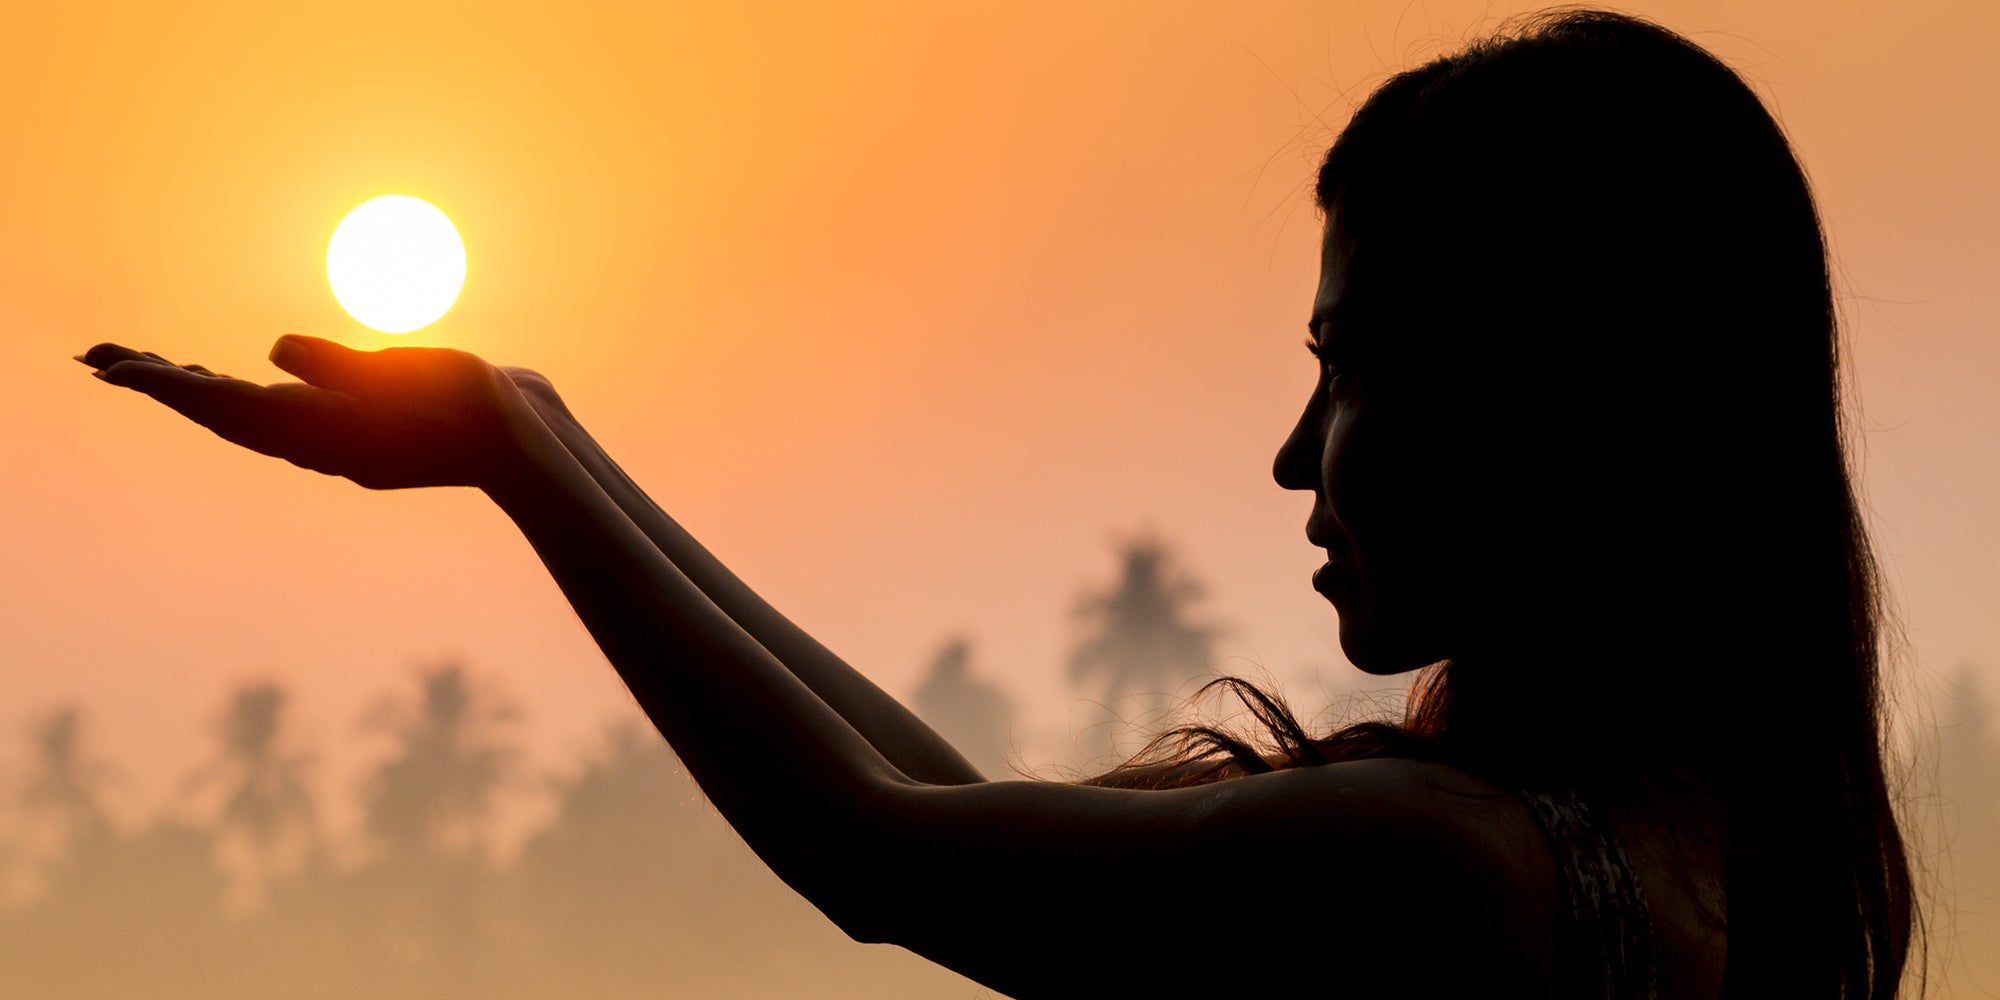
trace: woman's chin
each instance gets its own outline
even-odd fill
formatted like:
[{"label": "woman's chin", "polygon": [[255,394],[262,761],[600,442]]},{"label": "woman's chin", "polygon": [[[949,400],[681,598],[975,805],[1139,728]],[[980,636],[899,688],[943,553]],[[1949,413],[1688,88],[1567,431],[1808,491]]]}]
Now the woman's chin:
[{"label": "woman's chin", "polygon": [[1412,641],[1407,637],[1393,636],[1354,620],[1358,615],[1341,614],[1340,642],[1343,653],[1353,666],[1365,673],[1377,676],[1390,676],[1419,669],[1446,658],[1432,644]]}]

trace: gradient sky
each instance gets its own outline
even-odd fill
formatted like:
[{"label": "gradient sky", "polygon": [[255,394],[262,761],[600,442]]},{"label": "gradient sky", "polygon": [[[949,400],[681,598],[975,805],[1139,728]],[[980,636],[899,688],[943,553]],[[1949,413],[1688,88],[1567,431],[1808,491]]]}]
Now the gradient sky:
[{"label": "gradient sky", "polygon": [[[323,247],[343,212],[377,193],[415,193],[451,214],[471,259],[464,298],[438,325],[397,342],[456,346],[547,372],[615,456],[670,510],[793,617],[899,695],[948,633],[973,636],[977,668],[1016,696],[1028,763],[1063,763],[1074,707],[1060,676],[1075,593],[1110,578],[1113,541],[1144,528],[1168,538],[1211,587],[1210,614],[1232,627],[1222,668],[1268,670],[1309,707],[1358,683],[1336,649],[1334,616],[1306,583],[1317,558],[1301,533],[1310,499],[1275,488],[1268,467],[1315,375],[1298,342],[1318,266],[1308,177],[1335,128],[1365,89],[1526,4],[1325,0],[1311,3],[558,4],[503,12],[493,4],[15,4],[0,38],[0,364],[4,517],[0,517],[0,768],[19,757],[28,719],[65,699],[86,701],[127,790],[160,799],[201,756],[226,691],[245,679],[285,680],[336,783],[365,755],[351,720],[423,664],[461,656],[528,709],[537,764],[558,767],[589,745],[626,697],[528,548],[493,508],[470,490],[376,494],[231,447],[140,397],[93,382],[69,356],[109,339],[266,381],[271,339],[303,331],[370,348],[390,343],[343,315],[324,284]],[[2000,5],[1691,1],[1626,6],[1690,35],[1745,71],[1782,119],[1813,178],[1836,252],[1865,440],[1865,488],[1909,640],[1911,704],[1966,662],[2000,675],[1999,344],[1995,344]],[[1668,351],[1698,401],[1701,369],[1729,359]]]}]

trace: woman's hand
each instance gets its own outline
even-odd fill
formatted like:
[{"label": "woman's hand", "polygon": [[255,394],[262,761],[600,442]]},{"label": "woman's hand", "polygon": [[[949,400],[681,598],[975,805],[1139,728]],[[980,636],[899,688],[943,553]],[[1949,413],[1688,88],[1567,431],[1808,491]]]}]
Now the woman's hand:
[{"label": "woman's hand", "polygon": [[[534,408],[510,374],[465,351],[417,347],[361,352],[320,338],[291,335],[279,339],[270,354],[273,364],[304,382],[262,385],[214,373],[198,365],[175,365],[156,355],[103,343],[79,357],[101,380],[143,392],[235,444],[374,489],[448,485],[489,487],[508,476],[516,465],[523,433],[539,423]],[[524,381],[530,377],[555,408],[562,406],[544,378],[517,369]]]}]

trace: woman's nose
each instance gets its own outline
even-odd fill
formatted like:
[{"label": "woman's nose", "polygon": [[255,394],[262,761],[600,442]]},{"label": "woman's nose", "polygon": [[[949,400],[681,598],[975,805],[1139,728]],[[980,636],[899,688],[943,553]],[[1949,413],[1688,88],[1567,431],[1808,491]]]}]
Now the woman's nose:
[{"label": "woman's nose", "polygon": [[1308,406],[1277,453],[1274,463],[1273,474],[1278,485],[1287,490],[1317,490],[1320,486],[1319,466],[1321,449],[1315,407]]}]

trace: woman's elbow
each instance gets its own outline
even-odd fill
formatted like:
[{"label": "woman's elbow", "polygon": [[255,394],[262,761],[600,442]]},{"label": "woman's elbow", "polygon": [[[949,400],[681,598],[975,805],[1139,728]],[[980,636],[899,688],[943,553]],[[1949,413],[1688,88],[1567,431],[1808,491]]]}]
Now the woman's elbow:
[{"label": "woman's elbow", "polygon": [[856,797],[847,821],[815,832],[806,853],[778,874],[845,934],[858,943],[907,945],[914,914],[924,910],[920,888],[929,881],[923,877],[919,845],[910,840],[911,824],[905,819],[908,802],[889,802],[908,790],[896,788]]}]

